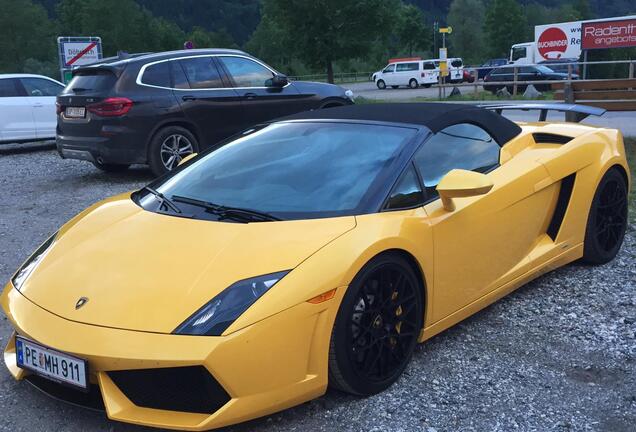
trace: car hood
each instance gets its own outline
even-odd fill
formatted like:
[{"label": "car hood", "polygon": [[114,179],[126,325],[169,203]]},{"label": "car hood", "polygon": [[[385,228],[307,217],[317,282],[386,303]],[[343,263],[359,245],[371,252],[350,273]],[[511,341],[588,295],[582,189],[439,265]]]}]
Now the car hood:
[{"label": "car hood", "polygon": [[301,93],[306,94],[316,94],[322,97],[338,97],[345,98],[345,89],[337,85],[325,83],[321,83],[302,81],[293,81],[292,83],[295,88]]},{"label": "car hood", "polygon": [[[22,294],[39,306],[63,318],[88,324],[141,331],[169,333],[214,296],[236,281],[264,274],[292,269],[323,246],[355,226],[355,217],[350,217],[246,224],[195,220],[159,214],[140,209],[127,195],[113,198],[89,209],[64,226],[38,266],[21,287]],[[89,300],[77,310],[76,304],[82,296]]]}]

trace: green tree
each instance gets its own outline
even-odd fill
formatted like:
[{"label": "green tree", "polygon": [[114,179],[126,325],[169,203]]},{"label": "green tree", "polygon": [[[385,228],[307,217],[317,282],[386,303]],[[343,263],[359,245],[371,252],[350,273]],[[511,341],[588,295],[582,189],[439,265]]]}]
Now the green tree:
[{"label": "green tree", "polygon": [[105,2],[98,0],[62,0],[58,5],[57,9],[61,30],[64,35],[91,36],[98,36],[102,38],[104,56],[114,55],[117,51],[138,52],[180,49],[185,39],[185,33],[173,23],[155,17],[132,0],[112,0]]},{"label": "green tree", "polygon": [[591,9],[589,0],[574,0],[573,5],[578,12],[579,19],[584,20],[594,19],[594,15]]},{"label": "green tree", "polygon": [[43,72],[51,75],[55,70],[54,62],[55,56],[55,39],[56,29],[54,23],[49,20],[46,10],[40,5],[34,3],[30,0],[0,0],[0,26],[3,36],[0,40],[0,72],[22,72],[26,62],[31,71]]},{"label": "green tree", "polygon": [[413,56],[413,50],[427,48],[430,44],[430,33],[425,24],[424,15],[420,9],[413,5],[404,5],[399,10],[395,33],[400,44],[404,48],[408,51],[408,55]]},{"label": "green tree", "polygon": [[395,18],[396,2],[384,0],[363,0],[353,1],[331,0],[264,0],[263,8],[264,14],[272,20],[273,25],[278,27],[286,39],[293,42],[288,47],[303,61],[314,68],[325,68],[329,83],[334,81],[334,62],[343,59],[365,56],[376,42],[385,38],[390,34]]},{"label": "green tree", "polygon": [[289,47],[292,46],[292,41],[288,40],[286,33],[279,28],[269,16],[264,15],[257,27],[246,44],[245,49],[250,53],[282,70],[289,71],[292,60]]},{"label": "green tree", "polygon": [[192,41],[196,48],[238,48],[231,35],[223,29],[217,32],[210,32],[199,26],[195,26],[187,36],[187,39]]},{"label": "green tree", "polygon": [[494,57],[506,57],[512,44],[524,42],[527,35],[527,23],[521,7],[516,0],[492,0],[486,11],[484,32],[488,43],[490,55]]},{"label": "green tree", "polygon": [[454,29],[449,38],[453,56],[461,56],[464,60],[464,62],[469,64],[480,63],[483,59],[485,50],[484,43],[484,12],[485,8],[482,0],[453,0],[450,6],[447,22]]}]

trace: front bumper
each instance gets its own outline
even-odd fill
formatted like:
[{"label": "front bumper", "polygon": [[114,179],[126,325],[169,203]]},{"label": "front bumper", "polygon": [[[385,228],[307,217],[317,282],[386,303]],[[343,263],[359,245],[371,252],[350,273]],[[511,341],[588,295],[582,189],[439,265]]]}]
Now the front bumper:
[{"label": "front bumper", "polygon": [[[320,304],[302,303],[229,335],[222,337],[168,335],[124,330],[78,323],[61,318],[32,303],[9,284],[5,289],[0,300],[6,314],[19,334],[55,349],[84,358],[88,361],[91,382],[99,387],[108,417],[115,420],[157,427],[187,430],[205,430],[228,425],[269,414],[298,404],[323,394],[327,386],[327,366],[330,335],[338,304],[345,289],[339,289],[335,298]],[[113,371],[130,371],[182,367],[203,367],[227,393],[229,401],[211,413],[175,411],[137,406],[115,382]],[[10,338],[4,353],[4,360],[11,373],[18,381],[28,376],[28,372],[16,366],[14,339]]]}]

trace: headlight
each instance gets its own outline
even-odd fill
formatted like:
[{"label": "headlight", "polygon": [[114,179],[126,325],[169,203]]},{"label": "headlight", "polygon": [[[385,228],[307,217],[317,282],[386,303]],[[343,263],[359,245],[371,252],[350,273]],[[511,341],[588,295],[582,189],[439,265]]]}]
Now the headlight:
[{"label": "headlight", "polygon": [[174,330],[173,334],[219,336],[246,310],[259,298],[290,271],[283,271],[240,281],[235,283],[220,293],[186,320]]},{"label": "headlight", "polygon": [[57,231],[43,243],[26,261],[15,274],[11,280],[14,287],[19,291],[24,282],[32,272],[39,264],[54,241],[57,235]]},{"label": "headlight", "polygon": [[348,89],[348,90],[345,91],[345,96],[351,100],[353,100],[354,96],[353,92],[351,92],[353,91]]}]

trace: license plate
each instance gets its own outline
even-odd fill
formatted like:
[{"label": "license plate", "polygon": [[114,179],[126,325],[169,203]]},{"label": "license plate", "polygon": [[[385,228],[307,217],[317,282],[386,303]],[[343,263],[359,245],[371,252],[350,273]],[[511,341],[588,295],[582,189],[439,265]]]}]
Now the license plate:
[{"label": "license plate", "polygon": [[15,344],[16,349],[17,365],[22,368],[29,370],[44,377],[57,382],[79,388],[85,391],[88,390],[87,378],[88,372],[87,364],[85,360],[43,346],[16,335]]},{"label": "license plate", "polygon": [[67,107],[65,110],[65,116],[71,118],[84,118],[86,110],[85,107]]}]

